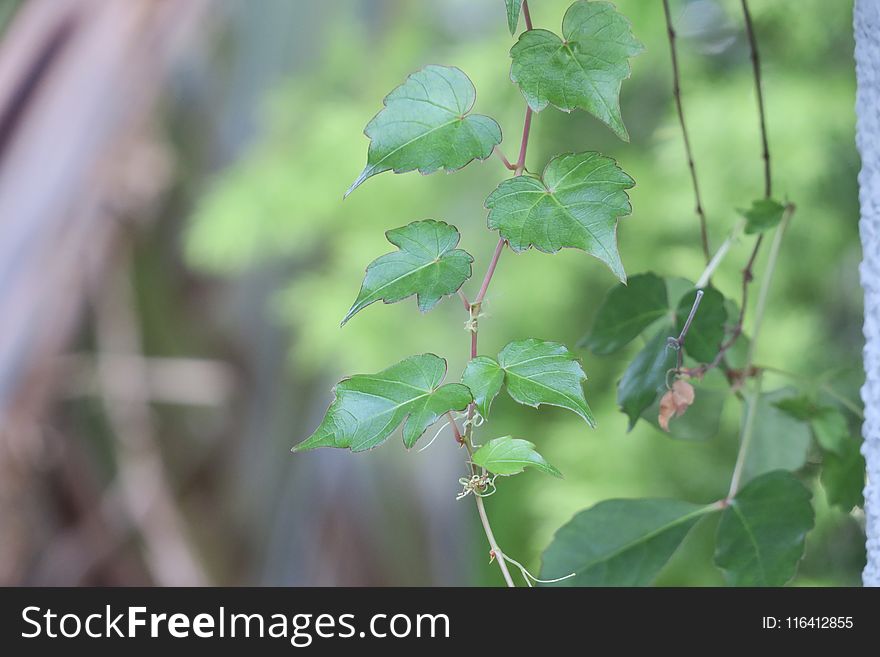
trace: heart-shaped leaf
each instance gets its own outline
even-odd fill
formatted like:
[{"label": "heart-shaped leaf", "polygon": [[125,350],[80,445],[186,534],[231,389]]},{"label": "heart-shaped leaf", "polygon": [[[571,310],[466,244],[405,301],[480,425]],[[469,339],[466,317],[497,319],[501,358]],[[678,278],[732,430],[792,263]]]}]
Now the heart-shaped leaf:
[{"label": "heart-shaped leaf", "polygon": [[604,501],[579,513],[557,531],[542,558],[541,579],[548,580],[574,575],[554,584],[558,586],[647,586],[652,582],[699,518],[715,510],[714,506],[698,505],[671,499],[621,499]]},{"label": "heart-shaped leaf", "polygon": [[471,458],[473,463],[484,468],[493,474],[502,475],[513,475],[523,472],[524,467],[533,467],[553,476],[561,477],[559,470],[550,464],[534,449],[535,445],[528,441],[505,436],[491,440],[476,451]]},{"label": "heart-shaped leaf", "polygon": [[593,152],[560,155],[549,162],[541,179],[528,176],[517,176],[503,181],[485,202],[489,210],[488,225],[506,239],[514,251],[521,252],[532,246],[543,252],[554,253],[565,247],[581,249],[603,261],[622,282],[626,277],[617,248],[616,232],[618,217],[630,214],[632,210],[626,190],[634,186],[634,181],[616,165],[614,160]]},{"label": "heart-shaped leaf", "polygon": [[441,221],[426,220],[411,223],[406,226],[385,232],[388,241],[398,247],[399,251],[387,254],[375,260],[368,266],[363,284],[357,298],[342,322],[343,325],[355,314],[368,305],[380,300],[390,304],[417,294],[419,310],[426,312],[435,306],[441,297],[455,293],[471,275],[472,258],[465,250],[456,249],[460,236],[456,228]]},{"label": "heart-shaped leaf", "polygon": [[356,375],[342,381],[335,387],[335,398],[320,425],[312,435],[295,447],[293,451],[302,451],[320,447],[350,448],[353,452],[371,449],[383,443],[396,427],[404,421],[403,438],[406,447],[412,447],[425,431],[445,413],[452,410],[464,410],[473,399],[467,386],[456,383],[441,385],[446,373],[446,360],[429,353],[410,357],[374,375]]},{"label": "heart-shaped leaf", "polygon": [[810,491],[789,472],[775,470],[753,480],[738,493],[722,514],[717,531],[715,562],[724,572],[733,586],[782,586],[792,578],[803,553],[806,534],[814,525],[814,515]]},{"label": "heart-shaped leaf", "polygon": [[607,2],[579,0],[570,6],[563,19],[562,27],[563,39],[548,30],[538,29],[524,32],[511,50],[512,63],[510,77],[520,88],[530,107],[537,112],[551,104],[566,112],[577,108],[586,110],[605,123],[622,139],[628,140],[628,135],[620,114],[619,95],[622,81],[630,76],[629,58],[638,54],[643,50],[642,44],[632,36],[630,22],[615,10],[614,6]]},{"label": "heart-shaped leaf", "polygon": [[665,281],[654,273],[649,272],[631,276],[627,283],[615,285],[607,294],[598,310],[590,333],[585,336],[579,345],[589,349],[597,355],[606,355],[615,352],[630,342],[655,321],[669,313],[667,290]]},{"label": "heart-shaped leaf", "polygon": [[345,197],[371,176],[390,170],[400,173],[418,170],[425,175],[440,170],[453,171],[462,168],[472,160],[488,158],[502,138],[500,127],[492,118],[477,114],[470,114],[476,99],[476,91],[471,81],[459,68],[429,65],[410,76],[384,99],[384,107],[367,125],[364,132],[371,139],[366,167],[346,192]]}]

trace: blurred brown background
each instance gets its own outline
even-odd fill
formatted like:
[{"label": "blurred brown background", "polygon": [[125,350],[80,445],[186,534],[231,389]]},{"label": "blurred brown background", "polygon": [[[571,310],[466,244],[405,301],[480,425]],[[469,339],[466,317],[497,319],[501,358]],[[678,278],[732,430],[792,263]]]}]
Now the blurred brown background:
[{"label": "blurred brown background", "polygon": [[[495,159],[450,176],[378,176],[342,204],[341,194],[363,166],[368,141],[360,134],[388,91],[425,63],[457,64],[478,87],[477,110],[500,120],[512,156],[525,105],[508,78],[510,37],[501,0],[0,0],[0,585],[244,584],[497,584],[470,503],[455,501],[462,457],[445,433],[425,452],[405,454],[396,435],[381,450],[360,455],[322,451],[293,457],[288,450],[320,422],[334,382],[346,374],[374,371],[416,352],[434,350],[459,370],[468,354],[458,310],[450,302],[421,317],[411,302],[367,309],[342,330],[338,326],[369,261],[388,250],[381,232],[417,219],[438,217],[457,224],[480,272],[494,245],[481,201],[506,174]],[[828,379],[854,399],[861,379],[861,348],[851,18],[849,2],[753,0],[752,5],[764,59],[770,141],[779,193],[798,203],[798,214],[780,262],[760,360]],[[718,437],[678,443],[644,425],[629,434],[614,402],[614,386],[629,353],[608,360],[584,355],[588,397],[601,426],[590,433],[560,412],[501,405],[503,429],[534,441],[567,478],[556,483],[531,474],[506,483],[489,504],[501,545],[533,569],[552,532],[575,511],[607,497],[676,496],[703,502],[722,494],[735,456],[738,409],[728,403]],[[628,270],[696,278],[702,265],[690,188],[671,97],[670,70],[661,2],[619,1],[646,47],[622,93],[623,113],[633,141],[623,145],[588,115],[545,111],[536,118],[528,168],[538,170],[557,151],[596,149],[612,154],[635,179],[634,214],[620,225],[621,252]],[[761,195],[757,117],[738,1],[683,0],[672,3],[681,40],[685,100],[715,245],[737,220],[735,210]],[[591,258],[567,252],[553,258],[533,253],[502,261],[482,326],[487,353],[516,338],[532,335],[575,345],[613,278]],[[797,584],[855,584],[865,557],[861,517],[829,509],[818,491],[817,522]],[[720,584],[707,556],[711,527],[695,532],[663,573],[662,584]],[[534,25],[558,30],[567,2],[533,1]],[[736,297],[742,244],[717,279],[722,291]]]}]

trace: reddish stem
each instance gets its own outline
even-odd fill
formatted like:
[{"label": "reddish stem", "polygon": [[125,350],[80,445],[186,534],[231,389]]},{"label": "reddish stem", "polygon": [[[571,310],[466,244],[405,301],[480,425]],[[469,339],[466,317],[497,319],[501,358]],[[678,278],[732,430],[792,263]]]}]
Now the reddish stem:
[{"label": "reddish stem", "polygon": [[525,158],[529,139],[532,115],[533,113],[530,107],[527,106],[526,111],[519,155],[516,165],[515,171],[515,175],[521,175],[525,167]]},{"label": "reddish stem", "polygon": [[506,242],[505,238],[500,238],[497,244],[480,289],[477,296],[472,305],[478,305],[482,303],[486,294]]},{"label": "reddish stem", "polygon": [[523,0],[522,5],[522,11],[527,31],[533,29],[528,3],[528,0]]},{"label": "reddish stem", "polygon": [[516,165],[510,162],[501,150],[497,146],[494,148],[494,152],[501,160],[506,169],[511,170],[516,170]]}]

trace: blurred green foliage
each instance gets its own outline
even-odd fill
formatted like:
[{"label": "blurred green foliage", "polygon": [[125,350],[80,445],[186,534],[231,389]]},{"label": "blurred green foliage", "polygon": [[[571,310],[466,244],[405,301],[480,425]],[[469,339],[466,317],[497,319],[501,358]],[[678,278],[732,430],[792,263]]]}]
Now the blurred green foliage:
[{"label": "blurred green foliage", "polygon": [[[508,78],[510,37],[501,0],[432,2],[369,3],[367,13],[354,12],[355,3],[338,2],[319,26],[321,49],[310,68],[281,84],[268,98],[261,136],[246,156],[218,176],[193,215],[184,247],[191,265],[211,274],[229,275],[277,261],[290,266],[290,279],[265,312],[289,331],[292,376],[328,381],[353,373],[376,371],[409,355],[430,351],[448,358],[453,377],[466,363],[468,341],[460,303],[452,297],[424,316],[413,301],[368,307],[341,330],[338,325],[358,291],[366,264],[388,250],[383,232],[415,220],[434,218],[457,225],[480,278],[497,237],[487,230],[483,200],[508,173],[494,157],[452,175],[382,174],[342,201],[342,194],[364,165],[368,142],[360,131],[381,106],[381,99],[409,73],[429,63],[460,66],[476,84],[478,109],[502,125],[506,155],[515,158],[525,103]],[[755,0],[751,3],[761,49],[775,197],[798,205],[776,272],[757,360],[814,378],[835,368],[828,380],[844,395],[855,399],[861,379],[861,295],[856,271],[859,256],[851,18],[849,2]],[[600,358],[583,351],[587,398],[599,422],[595,431],[562,409],[529,409],[499,397],[490,423],[480,429],[481,440],[509,434],[532,441],[566,476],[560,480],[529,474],[501,482],[498,495],[487,501],[500,544],[538,572],[538,556],[555,530],[578,510],[612,497],[674,497],[702,504],[725,495],[736,452],[740,403],[729,399],[717,435],[701,441],[675,441],[643,421],[631,433],[615,404],[616,381],[641,344],[638,340],[617,354]],[[615,158],[638,183],[631,193],[634,213],[620,222],[619,247],[628,274],[651,270],[662,276],[696,278],[704,267],[692,194],[671,96],[671,72],[661,2],[617,1],[647,51],[633,61],[633,76],[622,88],[622,110],[632,141],[623,144],[601,123],[581,111],[567,115],[550,107],[535,117],[527,167],[537,172],[558,152],[597,150]],[[737,211],[763,194],[756,100],[738,0],[673,2],[679,28],[683,94],[713,245],[717,246],[737,220]],[[480,352],[493,355],[509,341],[532,336],[573,346],[583,336],[614,276],[598,261],[576,250],[503,255],[481,321]],[[817,528],[811,535],[796,584],[856,584],[865,557],[859,518],[830,508],[816,483]],[[661,574],[660,584],[713,585],[723,581],[710,562],[714,518],[701,523]],[[726,296],[739,300],[740,273],[752,244],[742,239],[713,280]],[[557,30],[567,5],[564,0],[538,0],[532,3],[534,26]],[[765,391],[789,383],[768,374]],[[496,570],[485,565],[483,582],[498,582]],[[291,428],[290,444],[304,437]],[[473,297],[478,280],[464,286]]]}]

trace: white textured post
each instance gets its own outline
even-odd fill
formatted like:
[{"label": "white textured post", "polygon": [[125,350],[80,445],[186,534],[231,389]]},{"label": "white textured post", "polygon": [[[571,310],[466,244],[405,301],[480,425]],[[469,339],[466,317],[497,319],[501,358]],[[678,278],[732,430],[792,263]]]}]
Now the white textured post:
[{"label": "white textured post", "polygon": [[868,482],[865,493],[867,548],[867,564],[863,573],[864,586],[880,586],[880,0],[856,0],[854,12],[855,53],[857,80],[857,120],[856,141],[863,162],[859,177],[861,216],[859,225],[863,251],[863,259],[860,269],[860,277],[864,292],[864,332],[865,338],[864,361],[866,380],[861,392],[865,408],[863,453],[867,463]]}]

